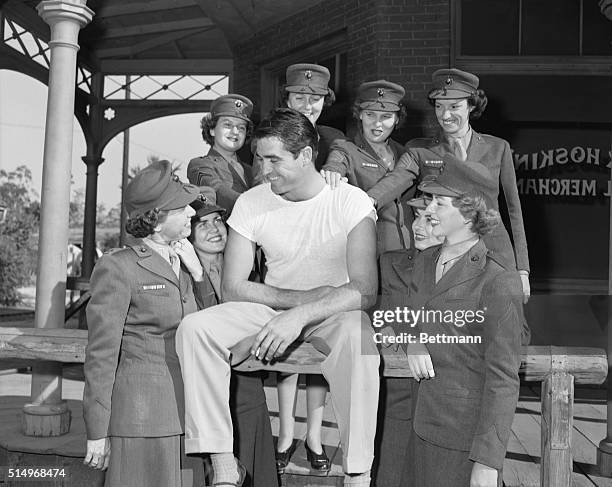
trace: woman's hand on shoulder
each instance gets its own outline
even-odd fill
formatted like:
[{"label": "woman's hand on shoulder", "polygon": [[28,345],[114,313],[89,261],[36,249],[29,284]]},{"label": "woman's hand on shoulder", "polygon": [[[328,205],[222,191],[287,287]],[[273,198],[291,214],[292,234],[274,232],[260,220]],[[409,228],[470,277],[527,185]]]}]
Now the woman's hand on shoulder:
[{"label": "woman's hand on shoulder", "polygon": [[108,468],[110,457],[110,439],[107,437],[93,440],[87,440],[87,452],[83,463],[86,465],[99,470],[105,470]]},{"label": "woman's hand on shoulder", "polygon": [[349,178],[342,177],[340,173],[332,171],[321,169],[320,173],[332,190],[336,188],[341,182],[347,182]]},{"label": "woman's hand on shoulder", "polygon": [[409,344],[406,350],[408,362],[413,378],[418,381],[435,377],[434,367],[430,355],[426,346],[420,343],[415,343],[413,344]]},{"label": "woman's hand on shoulder", "polygon": [[486,465],[476,462],[473,465],[470,482],[470,487],[497,487],[498,483],[498,471],[495,469]]}]

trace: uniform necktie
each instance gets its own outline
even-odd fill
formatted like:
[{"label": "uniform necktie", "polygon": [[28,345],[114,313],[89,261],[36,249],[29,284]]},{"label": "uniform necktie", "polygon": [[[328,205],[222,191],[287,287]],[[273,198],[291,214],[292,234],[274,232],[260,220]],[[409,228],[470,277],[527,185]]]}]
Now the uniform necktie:
[{"label": "uniform necktie", "polygon": [[221,299],[221,274],[219,266],[215,263],[212,263],[208,271],[208,275],[212,285],[218,298]]},{"label": "uniform necktie", "polygon": [[457,158],[462,161],[468,160],[467,159],[467,152],[463,142],[461,138],[455,138],[453,139],[454,143],[454,153]]},{"label": "uniform necktie", "polygon": [[440,259],[439,259],[436,265],[435,274],[435,280],[436,284],[438,283],[441,278],[446,272],[448,267],[451,267],[446,263],[442,263]]},{"label": "uniform necktie", "polygon": [[177,277],[179,277],[180,271],[180,259],[177,254],[172,247],[169,247],[168,250],[169,254],[169,258],[170,264],[173,270]]}]

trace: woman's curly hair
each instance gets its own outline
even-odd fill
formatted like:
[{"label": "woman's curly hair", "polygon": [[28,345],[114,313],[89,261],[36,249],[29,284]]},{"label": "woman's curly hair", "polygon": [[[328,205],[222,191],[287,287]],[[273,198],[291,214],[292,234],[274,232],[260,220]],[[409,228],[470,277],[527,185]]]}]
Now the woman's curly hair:
[{"label": "woman's curly hair", "polygon": [[162,223],[167,219],[168,212],[163,210],[154,209],[127,219],[125,226],[126,232],[137,238],[144,238],[154,233],[154,230],[158,224]]},{"label": "woman's curly hair", "polygon": [[452,204],[459,209],[460,213],[468,220],[472,223],[471,227],[472,231],[480,236],[482,236],[488,233],[501,223],[500,213],[497,210],[488,208],[483,195],[479,194],[465,194],[459,197],[454,198]]},{"label": "woman's curly hair", "polygon": [[[485,92],[481,89],[477,89],[475,93],[466,98],[469,106],[475,107],[469,114],[470,119],[478,119],[486,109],[488,103],[488,99]],[[435,106],[437,100],[428,96],[428,101],[430,105]],[[437,92],[439,90],[432,90],[432,92],[435,91]]]},{"label": "woman's curly hair", "polygon": [[[211,113],[206,113],[202,118],[200,122],[201,133],[203,140],[211,146],[215,145],[214,144],[214,138],[211,134],[210,131],[215,128],[220,117],[221,116],[215,116]],[[254,127],[253,122],[249,120],[247,123],[247,128],[245,141],[251,137]]]},{"label": "woman's curly hair", "polygon": [[[289,93],[286,89],[286,84],[281,87],[280,92],[280,103],[279,107],[284,108],[288,107],[288,101]],[[336,100],[336,96],[333,90],[328,87],[328,93],[324,97],[324,102],[323,107],[325,108],[331,106]]]}]

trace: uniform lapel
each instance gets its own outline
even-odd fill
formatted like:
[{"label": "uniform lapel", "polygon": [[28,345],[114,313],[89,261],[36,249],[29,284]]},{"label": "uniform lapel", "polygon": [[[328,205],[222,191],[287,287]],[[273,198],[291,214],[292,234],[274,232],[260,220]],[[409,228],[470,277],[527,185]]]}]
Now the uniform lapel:
[{"label": "uniform lapel", "polygon": [[389,172],[389,168],[381,161],[376,153],[365,139],[360,130],[355,137],[355,142],[359,149],[370,157],[373,163],[377,164],[383,171],[383,175]]},{"label": "uniform lapel", "polygon": [[478,162],[484,159],[486,154],[489,150],[490,146],[482,136],[473,130],[472,131],[472,135],[470,143],[467,150],[467,159],[470,161]]},{"label": "uniform lapel", "polygon": [[132,246],[132,248],[138,256],[138,265],[152,273],[160,276],[169,281],[180,289],[179,280],[169,263],[164,260],[158,253],[154,251],[143,242],[140,242]]},{"label": "uniform lapel", "polygon": [[432,295],[435,284],[435,264],[440,253],[441,246],[438,246],[430,250],[429,249],[418,255],[415,259],[413,275],[413,279],[410,285],[411,292],[410,293],[414,309],[419,309],[426,304]]},{"label": "uniform lapel", "polygon": [[[431,297],[432,299],[446,292],[455,287],[475,278],[482,273],[486,262],[486,257],[487,249],[481,239],[474,246],[455,263],[447,273],[443,275],[435,285]],[[428,270],[429,275],[435,280],[435,260],[432,268]]]},{"label": "uniform lapel", "polygon": [[[234,189],[239,192],[245,192],[248,188],[246,185],[246,170],[245,173],[245,179],[243,179],[239,173],[235,169],[231,164],[223,159],[227,165],[229,172],[232,174],[233,186]],[[240,162],[238,163],[243,165]],[[244,165],[243,168],[244,170]]]}]

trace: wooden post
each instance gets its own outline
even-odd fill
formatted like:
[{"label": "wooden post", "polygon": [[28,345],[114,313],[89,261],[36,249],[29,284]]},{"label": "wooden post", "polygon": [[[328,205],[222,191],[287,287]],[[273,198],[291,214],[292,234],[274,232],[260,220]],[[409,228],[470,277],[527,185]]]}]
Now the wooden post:
[{"label": "wooden post", "polygon": [[571,487],[573,467],[571,449],[571,439],[573,424],[573,411],[574,379],[572,375],[564,371],[563,360],[564,356],[552,355],[553,371],[543,382],[541,391],[542,397],[541,446],[541,479],[540,483],[542,487]]}]

